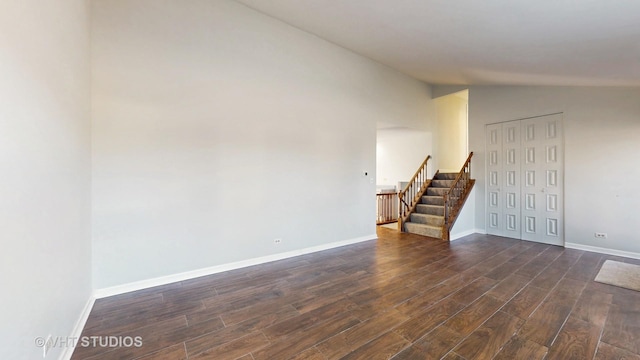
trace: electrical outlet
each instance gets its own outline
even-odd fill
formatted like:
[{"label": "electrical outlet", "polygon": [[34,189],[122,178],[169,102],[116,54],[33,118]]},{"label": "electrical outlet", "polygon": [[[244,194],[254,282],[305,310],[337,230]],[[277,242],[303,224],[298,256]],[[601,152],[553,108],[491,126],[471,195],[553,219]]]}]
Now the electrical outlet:
[{"label": "electrical outlet", "polygon": [[605,239],[607,238],[607,234],[605,233],[599,233],[597,232],[593,235],[597,238]]},{"label": "electrical outlet", "polygon": [[279,245],[282,241],[282,239],[281,238],[277,238],[275,239],[274,240],[274,244]]},{"label": "electrical outlet", "polygon": [[46,338],[43,348],[43,357],[44,359],[47,355],[53,344],[52,336],[50,333]]}]

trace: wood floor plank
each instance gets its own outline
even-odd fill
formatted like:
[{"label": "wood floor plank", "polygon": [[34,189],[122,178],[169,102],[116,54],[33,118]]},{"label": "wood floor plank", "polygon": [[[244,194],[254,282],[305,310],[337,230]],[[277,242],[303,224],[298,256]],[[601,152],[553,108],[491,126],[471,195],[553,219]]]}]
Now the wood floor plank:
[{"label": "wood floor plank", "polygon": [[458,272],[446,268],[444,268],[434,272],[426,275],[410,284],[408,285],[416,289],[422,291],[429,289],[458,274]]},{"label": "wood floor plank", "polygon": [[288,359],[318,344],[323,342],[327,339],[348,329],[360,323],[359,320],[351,316],[343,316],[339,315],[322,323],[318,326],[312,327],[299,332],[294,333],[282,338],[268,346],[252,353],[255,360]]},{"label": "wood floor plank", "polygon": [[[305,297],[305,295],[295,295],[285,298],[287,299],[279,299],[275,301],[269,301],[259,302],[251,306],[244,306],[239,309],[235,309],[220,313],[217,311],[213,312],[214,314],[219,313],[219,315],[226,324],[229,325],[237,324],[246,321],[262,314],[274,313],[290,309],[290,304],[299,300]],[[189,318],[193,318],[193,316],[189,316]],[[205,313],[209,313],[207,310]]]},{"label": "wood floor plank", "polygon": [[524,320],[514,316],[498,311],[481,326],[470,335],[460,344],[454,350],[455,353],[469,359],[492,359],[501,348],[515,333],[523,324]]},{"label": "wood floor plank", "polygon": [[563,279],[559,281],[556,287],[552,289],[547,298],[546,301],[556,301],[574,304],[581,295],[586,286],[586,282],[567,278],[563,278]]},{"label": "wood floor plank", "polygon": [[394,309],[388,312],[358,324],[343,332],[334,336],[323,342],[317,345],[318,349],[329,358],[340,358],[355,350],[407,320],[407,316]]},{"label": "wood floor plank", "polygon": [[258,350],[270,344],[269,340],[260,332],[256,332],[214,348],[211,348],[201,353],[193,355],[189,354],[189,359],[198,360],[203,360],[232,359],[236,359],[249,354],[253,351]]},{"label": "wood floor plank", "polygon": [[393,332],[386,332],[386,333],[375,339],[369,342],[352,352],[341,358],[344,360],[377,360],[375,359],[385,360],[389,359],[404,348],[410,343],[404,339],[404,338]]},{"label": "wood floor plank", "polygon": [[548,352],[548,348],[531,341],[515,336],[514,335],[494,358],[494,360],[514,360],[519,359],[536,360],[540,360],[544,358]]},{"label": "wood floor plank", "polygon": [[158,351],[135,359],[136,360],[186,360],[187,358],[186,350],[183,342],[175,345],[162,349]]},{"label": "wood floor plank", "polygon": [[[244,325],[251,324],[251,329],[254,330],[262,329],[274,324],[299,315],[300,313],[291,305],[282,305],[284,306],[272,308],[268,311],[264,311],[263,309],[256,309],[254,313],[249,312],[245,317],[234,318],[235,324],[233,321],[223,322],[226,327],[243,324]],[[187,320],[192,327],[204,322],[211,322],[213,318],[219,318],[216,312],[213,316],[205,310],[202,312],[197,312],[187,315]],[[203,331],[202,334],[209,332],[210,331]]]},{"label": "wood floor plank", "polygon": [[144,346],[104,348],[98,346],[74,349],[72,360],[210,358],[238,360],[371,358],[468,360],[488,358],[505,359],[580,358],[640,360],[640,292],[593,282],[604,260],[631,261],[624,258],[475,233],[452,243],[381,228],[376,240],[141,290],[96,301],[82,334],[86,336],[142,336]]},{"label": "wood floor plank", "polygon": [[269,339],[273,340],[285,336],[294,332],[299,332],[316,324],[324,321],[338,314],[346,313],[350,310],[356,308],[355,304],[349,300],[343,299],[335,303],[329,304],[311,311],[282,321],[264,329],[263,332]]},{"label": "wood floor plank", "polygon": [[535,277],[541,272],[561,254],[561,248],[553,246],[547,248],[532,260],[519,269],[516,274],[523,276],[528,277],[533,279]]},{"label": "wood floor plank", "polygon": [[528,285],[519,293],[510,300],[501,310],[512,315],[520,317],[522,319],[528,319],[529,317],[542,302],[548,294],[548,291],[532,286]]},{"label": "wood floor plank", "polygon": [[444,360],[468,360],[454,352],[450,352],[441,359]]},{"label": "wood floor plank", "polygon": [[435,287],[396,306],[396,309],[408,315],[413,315],[421,312],[455,292],[462,288],[467,282],[460,277],[456,277]]},{"label": "wood floor plank", "polygon": [[572,360],[593,359],[597,348],[599,339],[602,329],[602,327],[579,319],[573,316],[570,316],[550,348],[546,359],[553,360]]},{"label": "wood floor plank", "polygon": [[635,354],[627,350],[616,347],[603,342],[601,342],[598,347],[596,355],[594,359],[597,360],[640,360],[640,354]]},{"label": "wood floor plank", "polygon": [[[396,354],[391,358],[394,360],[416,360],[433,359],[437,359],[433,357],[428,357],[423,351],[423,350],[414,344],[413,344],[406,348],[402,351]],[[439,359],[441,358],[436,358]]]},{"label": "wood floor plank", "polygon": [[338,293],[336,294],[328,294],[321,296],[316,295],[308,297],[298,301],[293,302],[292,305],[300,314],[303,314],[322,307],[328,305],[335,303],[342,300],[347,300],[347,295],[343,293]]},{"label": "wood floor plank", "polygon": [[585,252],[580,258],[569,270],[565,276],[572,279],[586,281],[590,281],[594,279],[597,274],[599,270],[599,265],[601,262],[602,256],[601,254]]},{"label": "wood floor plank", "polygon": [[[326,357],[315,347],[306,350],[296,355],[289,360],[326,360]],[[253,360],[253,358],[250,359]]]},{"label": "wood floor plank", "polygon": [[640,354],[640,341],[637,334],[640,334],[640,311],[632,308],[624,307],[617,305],[613,305],[610,309],[602,337],[602,341],[608,344],[627,350],[636,354]]},{"label": "wood floor plank", "polygon": [[495,313],[503,304],[502,302],[488,295],[484,295],[475,302],[462,310],[444,323],[444,325],[465,336],[469,334]]},{"label": "wood floor plank", "polygon": [[487,292],[487,294],[499,300],[507,302],[511,299],[527,285],[531,281],[528,278],[513,274],[504,279],[493,288]]},{"label": "wood floor plank", "polygon": [[564,267],[550,266],[546,268],[538,275],[532,280],[531,285],[539,288],[546,289],[552,289],[564,276],[568,269]]},{"label": "wood floor plank", "polygon": [[450,296],[455,301],[467,305],[473,302],[496,285],[497,281],[495,280],[484,277],[480,277]]},{"label": "wood floor plank", "polygon": [[237,310],[263,302],[274,299],[281,299],[286,295],[290,295],[292,291],[287,281],[279,279],[273,282],[258,284],[241,289],[237,291],[214,296],[203,299],[203,302],[206,308],[214,308],[218,309],[220,313],[232,310]]},{"label": "wood floor plank", "polygon": [[496,280],[502,280],[511,275],[516,271],[520,269],[524,265],[520,262],[510,260],[497,267],[485,275],[488,279],[489,278]]},{"label": "wood floor plank", "polygon": [[198,354],[212,348],[224,345],[226,343],[234,341],[243,337],[257,330],[252,322],[244,322],[233,326],[229,326],[222,329],[198,336],[194,336],[186,341],[187,354]]},{"label": "wood floor plank", "polygon": [[534,312],[521,329],[518,334],[522,338],[533,341],[548,348],[554,340],[570,313],[574,303],[547,302],[543,302],[543,304]]},{"label": "wood floor plank", "polygon": [[445,326],[440,326],[431,332],[415,342],[412,345],[396,355],[393,359],[395,360],[408,359],[440,359],[450,351],[457,344],[465,337]]},{"label": "wood floor plank", "polygon": [[448,298],[419,313],[415,314],[409,320],[397,327],[394,331],[405,338],[410,341],[414,341],[420,338],[457,313],[466,306]]},{"label": "wood floor plank", "polygon": [[597,291],[585,290],[577,302],[572,314],[579,319],[601,327],[604,326],[612,301],[613,295]]}]

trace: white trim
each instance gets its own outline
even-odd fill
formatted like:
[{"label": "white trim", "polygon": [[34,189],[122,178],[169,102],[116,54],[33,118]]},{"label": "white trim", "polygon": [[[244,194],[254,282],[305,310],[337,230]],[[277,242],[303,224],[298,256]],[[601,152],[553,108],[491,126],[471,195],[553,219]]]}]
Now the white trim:
[{"label": "white trim", "polygon": [[474,232],[473,228],[472,230],[468,230],[453,234],[450,234],[449,242],[450,241],[454,241],[464,237],[470,235],[474,233]]},{"label": "white trim", "polygon": [[[88,300],[78,318],[70,335],[70,339],[71,338],[79,339],[85,326],[90,314],[96,299],[96,297],[92,295]],[[75,347],[69,346],[64,348],[64,350],[58,359],[62,360],[70,360],[75,349]]]},{"label": "white trim", "polygon": [[450,241],[454,241],[473,234],[486,234],[485,230],[483,229],[473,228],[475,229],[468,230],[453,234],[450,237]]},{"label": "white trim", "polygon": [[302,249],[235,262],[191,271],[144,280],[95,290],[94,295],[97,299],[129,292],[167,284],[222,272],[223,272],[289,258],[311,253],[377,239],[376,234],[330,243]]},{"label": "white trim", "polygon": [[574,249],[611,255],[624,257],[636,259],[640,259],[640,253],[631,252],[599,247],[592,246],[574,243],[565,242],[565,248],[569,248]]}]

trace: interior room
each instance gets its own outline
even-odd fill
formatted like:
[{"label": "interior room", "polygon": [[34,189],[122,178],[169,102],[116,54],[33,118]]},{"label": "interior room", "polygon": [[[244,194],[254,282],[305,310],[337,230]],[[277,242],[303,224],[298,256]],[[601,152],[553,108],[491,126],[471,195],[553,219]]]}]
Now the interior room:
[{"label": "interior room", "polygon": [[[628,1],[538,2],[473,1],[449,2],[362,0],[65,0],[56,2],[5,0],[0,7],[0,213],[1,359],[360,359],[387,358],[506,359],[640,359],[640,291],[597,281],[602,267],[625,273],[640,262],[640,223],[634,218],[640,204],[637,191],[640,109],[640,3]],[[473,182],[440,239],[376,226],[376,192],[383,188],[401,192],[428,155],[427,176],[419,185],[450,182],[466,164]],[[536,201],[557,217],[535,217],[529,206]],[[528,167],[535,156],[559,167]],[[441,182],[435,174],[454,174]],[[509,189],[511,173],[518,191]]]}]

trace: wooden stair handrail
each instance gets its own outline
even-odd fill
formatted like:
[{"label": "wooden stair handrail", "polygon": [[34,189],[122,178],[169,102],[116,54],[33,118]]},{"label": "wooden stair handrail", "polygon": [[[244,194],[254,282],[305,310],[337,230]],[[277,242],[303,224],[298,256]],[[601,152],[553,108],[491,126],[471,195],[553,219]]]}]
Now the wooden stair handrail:
[{"label": "wooden stair handrail", "polygon": [[[430,183],[427,172],[428,164],[428,160],[432,158],[429,154],[418,168],[418,169],[410,180],[406,187],[398,193],[399,203],[398,229],[403,232],[403,223],[405,222],[417,205],[423,192]],[[410,198],[407,203],[407,194]]]},{"label": "wooden stair handrail", "polygon": [[468,197],[470,190],[476,182],[470,178],[471,166],[471,160],[474,152],[470,152],[460,171],[451,186],[443,196],[444,204],[444,221],[442,239],[449,240],[450,231],[454,224],[460,209]]}]

